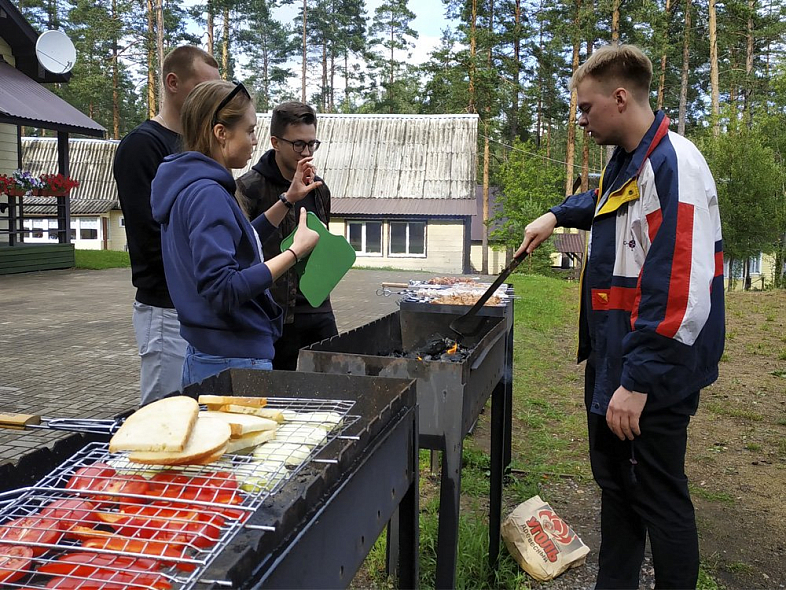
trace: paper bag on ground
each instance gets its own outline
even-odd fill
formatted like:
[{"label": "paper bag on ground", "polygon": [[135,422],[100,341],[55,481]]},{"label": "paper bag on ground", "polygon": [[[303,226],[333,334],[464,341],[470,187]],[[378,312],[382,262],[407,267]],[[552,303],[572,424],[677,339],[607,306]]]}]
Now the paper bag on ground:
[{"label": "paper bag on ground", "polygon": [[535,496],[520,505],[503,521],[501,529],[502,537],[509,552],[524,570],[538,581],[549,581],[570,568],[583,565],[589,549],[574,532],[539,496]]}]

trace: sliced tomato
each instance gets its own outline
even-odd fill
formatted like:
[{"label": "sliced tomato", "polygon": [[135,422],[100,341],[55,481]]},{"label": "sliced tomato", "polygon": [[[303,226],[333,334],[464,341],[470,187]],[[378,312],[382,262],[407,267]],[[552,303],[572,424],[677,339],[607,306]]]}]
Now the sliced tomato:
[{"label": "sliced tomato", "polygon": [[83,540],[89,539],[110,537],[114,536],[114,533],[100,530],[89,527],[86,527],[77,525],[72,527],[65,533],[66,537],[70,539]]},{"label": "sliced tomato", "polygon": [[74,526],[87,526],[99,521],[95,508],[90,502],[83,500],[74,498],[56,500],[45,507],[39,514],[43,517],[47,517],[52,518],[60,522],[60,526],[64,531]]},{"label": "sliced tomato", "polygon": [[[153,560],[113,555],[90,553],[86,552],[65,555],[52,562],[44,564],[37,569],[38,573],[57,576],[70,576],[74,578],[82,578],[73,581],[89,585],[98,582],[104,582],[110,585],[137,586],[151,587],[161,590],[167,590],[172,587],[166,577],[157,573],[161,566]],[[64,582],[52,587],[64,588]]]},{"label": "sliced tomato", "polygon": [[191,500],[227,504],[236,504],[241,503],[243,498],[235,478],[230,472],[213,472],[193,477],[169,472],[162,472],[155,475],[149,482],[149,493],[165,498]]},{"label": "sliced tomato", "polygon": [[29,547],[4,545],[0,545],[0,584],[9,584],[19,579],[32,571],[31,566],[31,560],[33,556],[33,550]]},{"label": "sliced tomato", "polygon": [[105,484],[108,479],[117,475],[116,470],[107,464],[101,463],[95,463],[89,466],[79,468],[66,484],[66,489],[81,490],[92,490]]},{"label": "sliced tomato", "polygon": [[[17,543],[21,545],[26,545],[31,543],[54,544],[58,542],[62,536],[58,521],[52,518],[37,516],[13,519],[0,527],[0,538]],[[47,551],[47,547],[30,547],[35,557]]]},{"label": "sliced tomato", "polygon": [[196,566],[192,563],[179,563],[174,561],[186,557],[185,539],[176,537],[163,541],[159,541],[114,535],[109,537],[88,539],[82,542],[82,546],[86,548],[110,550],[138,554],[142,556],[170,563],[174,562],[176,567],[184,571],[193,571]]},{"label": "sliced tomato", "polygon": [[96,499],[100,501],[104,501],[112,503],[127,502],[134,503],[145,502],[145,499],[133,497],[129,495],[135,495],[139,496],[147,494],[148,490],[148,483],[146,479],[140,475],[132,474],[130,475],[118,475],[112,476],[95,485],[92,489],[96,491],[105,492],[109,492],[116,495],[109,496],[103,495],[97,495]]}]

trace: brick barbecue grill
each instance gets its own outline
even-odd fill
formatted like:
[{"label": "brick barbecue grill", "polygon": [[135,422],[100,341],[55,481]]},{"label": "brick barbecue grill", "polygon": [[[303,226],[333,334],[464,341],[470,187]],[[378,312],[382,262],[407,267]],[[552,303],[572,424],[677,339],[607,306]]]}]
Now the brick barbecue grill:
[{"label": "brick barbecue grill", "polygon": [[470,431],[488,399],[492,397],[490,532],[490,561],[496,563],[498,553],[503,469],[509,460],[510,407],[512,364],[512,299],[505,306],[485,308],[481,313],[486,318],[478,335],[461,340],[461,344],[473,350],[461,362],[437,360],[427,361],[392,355],[398,351],[418,350],[435,337],[455,338],[448,325],[457,317],[466,312],[467,307],[438,305],[403,300],[399,311],[353,330],[300,350],[298,368],[302,371],[417,379],[417,395],[419,410],[419,446],[423,448],[442,451],[442,467],[437,558],[436,588],[455,587],[463,439]]},{"label": "brick barbecue grill", "polygon": [[[124,588],[204,588],[347,587],[386,523],[397,514],[391,540],[392,562],[398,564],[401,587],[416,587],[418,578],[417,418],[414,381],[369,377],[257,371],[232,369],[187,389],[189,396],[205,393],[267,397],[272,406],[301,408],[324,407],[344,408],[342,427],[316,448],[305,463],[282,479],[251,490],[233,491],[231,510],[213,497],[206,499],[201,491],[222,485],[219,480],[199,485],[196,498],[188,496],[188,507],[200,517],[221,513],[209,542],[195,543],[196,533],[189,537],[186,550],[172,558],[169,551],[181,541],[168,543],[166,566],[152,581],[150,577],[127,582],[129,572],[117,573],[106,588],[116,588],[122,579]],[[85,489],[64,487],[80,470],[92,467],[101,461],[122,459],[123,455],[108,453],[106,436],[71,434],[53,451],[38,449],[25,456],[14,466],[3,466],[0,499],[0,548],[21,545],[34,556],[18,580],[2,583],[3,588],[42,588],[60,579],[59,588],[79,587],[80,574],[54,576],[50,573],[65,553],[84,555],[87,544],[62,535],[42,536],[44,527],[64,530],[75,523],[74,516],[55,516],[56,526],[40,527],[42,513],[53,501],[85,499]],[[152,492],[111,493],[102,500],[116,510],[153,501]],[[105,559],[118,559],[131,549],[94,548]],[[218,469],[214,465],[188,468],[199,477],[205,482]],[[20,530],[22,521],[34,534],[15,541],[10,536]],[[225,458],[224,466],[248,466],[246,458]],[[179,506],[187,501],[179,494],[168,501]],[[152,553],[149,542],[142,554]],[[91,475],[98,482],[104,475]]]}]

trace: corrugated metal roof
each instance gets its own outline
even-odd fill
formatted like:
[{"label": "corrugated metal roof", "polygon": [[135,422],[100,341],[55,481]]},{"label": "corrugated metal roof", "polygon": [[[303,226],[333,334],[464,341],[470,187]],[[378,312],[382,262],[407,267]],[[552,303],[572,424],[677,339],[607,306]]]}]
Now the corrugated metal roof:
[{"label": "corrugated metal roof", "polygon": [[331,198],[331,216],[378,215],[421,216],[436,217],[463,217],[475,215],[476,203],[474,199],[446,199],[356,198]]},{"label": "corrugated metal roof", "polygon": [[[75,211],[75,201],[82,199],[117,202],[118,198],[116,185],[112,172],[114,156],[119,142],[112,140],[69,139],[69,176],[79,181],[81,185],[71,191],[72,212]],[[53,138],[22,138],[23,156],[23,167],[35,175],[57,172],[57,140]]]},{"label": "corrugated metal roof", "polygon": [[554,234],[554,245],[557,252],[568,253],[583,254],[585,251],[585,243],[584,238],[581,234],[575,233],[562,233],[560,234]]},{"label": "corrugated metal roof", "polygon": [[[317,173],[324,178],[334,197],[358,199],[473,199],[475,194],[478,115],[353,115],[319,114],[317,137],[323,142],[314,159]],[[258,144],[249,165],[237,174],[245,173],[270,146],[269,124],[271,114],[258,114],[257,136]]]},{"label": "corrugated metal roof", "polygon": [[105,129],[71,105],[0,58],[0,122],[44,128],[99,137],[104,137]]},{"label": "corrugated metal roof", "polygon": [[[93,215],[102,214],[119,207],[119,202],[115,200],[87,199],[71,199],[70,204],[70,211],[71,215]],[[57,216],[56,202],[56,198],[52,197],[38,197],[28,196],[24,198],[24,210],[25,216],[34,216],[38,215],[42,216],[53,217]]]}]

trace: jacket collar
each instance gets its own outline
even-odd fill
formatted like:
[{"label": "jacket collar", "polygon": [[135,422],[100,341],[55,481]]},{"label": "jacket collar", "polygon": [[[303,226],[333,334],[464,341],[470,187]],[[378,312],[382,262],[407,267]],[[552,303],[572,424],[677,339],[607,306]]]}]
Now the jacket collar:
[{"label": "jacket collar", "polygon": [[[668,133],[668,129],[670,120],[661,109],[655,113],[655,118],[652,124],[634,151],[631,159],[624,172],[620,174],[620,178],[630,179],[638,176],[641,172],[647,159],[660,142]],[[614,154],[615,158],[620,157],[624,157],[624,151],[621,147],[617,147]]]}]

